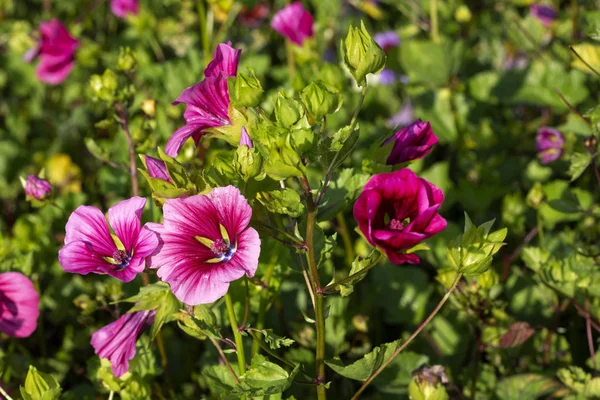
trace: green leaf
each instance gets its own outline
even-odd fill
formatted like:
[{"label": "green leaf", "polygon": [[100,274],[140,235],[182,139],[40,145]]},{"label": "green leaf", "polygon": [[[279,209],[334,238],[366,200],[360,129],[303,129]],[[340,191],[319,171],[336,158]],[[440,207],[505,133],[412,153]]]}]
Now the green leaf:
[{"label": "green leaf", "polygon": [[571,177],[571,182],[572,182],[579,178],[591,163],[592,161],[591,155],[588,153],[581,153],[573,152],[570,157],[570,163],[568,173]]},{"label": "green leaf", "polygon": [[25,381],[24,386],[19,387],[21,394],[24,400],[53,400],[58,399],[62,390],[57,380],[52,375],[38,371],[33,365],[30,365]]},{"label": "green leaf", "polygon": [[[351,276],[358,273],[363,270],[374,262],[375,262],[375,259],[380,257],[380,253],[374,251],[369,254],[369,257],[364,258],[357,256],[352,263],[352,266],[348,276]],[[343,283],[342,285],[338,285],[336,289],[340,290],[341,297],[345,297],[349,295],[353,292],[353,286],[357,283],[362,280],[366,277],[366,273],[362,273],[351,279],[347,282]]]},{"label": "green leaf", "polygon": [[291,339],[277,335],[273,333],[272,329],[265,329],[261,330],[256,331],[263,334],[265,342],[269,345],[270,348],[275,350],[282,347],[288,347],[292,345],[295,341]]},{"label": "green leaf", "polygon": [[347,378],[360,381],[364,381],[375,371],[382,365],[384,361],[388,359],[401,344],[401,340],[396,340],[396,341],[384,344],[375,348],[360,359],[351,364],[346,365],[338,358],[333,359],[325,362],[329,367],[337,373]]},{"label": "green leaf", "polygon": [[294,190],[290,188],[286,188],[283,190],[268,191],[266,201],[262,204],[271,212],[280,214],[289,215],[294,218],[300,217],[304,212],[304,206],[298,193]]},{"label": "green leaf", "polygon": [[161,282],[142,287],[138,294],[122,301],[137,303],[127,312],[132,312],[146,310],[156,310],[154,322],[152,326],[151,333],[152,338],[154,339],[164,324],[169,322],[175,320],[175,315],[180,307],[180,303],[172,293],[168,284]]},{"label": "green leaf", "polygon": [[445,39],[438,43],[434,43],[430,41],[418,40],[405,41],[400,48],[400,61],[408,75],[410,82],[418,83],[422,83],[429,86],[439,87],[447,83],[451,76],[459,69],[462,58],[461,58],[464,48],[462,41],[451,41]]},{"label": "green leaf", "polygon": [[517,375],[502,379],[498,384],[496,390],[496,394],[499,399],[535,400],[549,395],[561,387],[560,384],[551,378],[543,375],[531,373],[533,374],[525,374]]}]

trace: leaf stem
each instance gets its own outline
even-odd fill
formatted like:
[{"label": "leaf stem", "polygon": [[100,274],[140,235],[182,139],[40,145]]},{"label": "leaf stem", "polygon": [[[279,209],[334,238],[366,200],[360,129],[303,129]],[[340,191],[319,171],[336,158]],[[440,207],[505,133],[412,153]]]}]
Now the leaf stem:
[{"label": "leaf stem", "polygon": [[127,116],[122,105],[118,102],[114,104],[116,110],[119,115],[123,130],[127,141],[129,154],[129,169],[132,181],[131,183],[133,196],[138,196],[139,191],[138,186],[137,172],[135,150],[133,142],[132,137],[128,128]]},{"label": "leaf stem", "polygon": [[346,258],[346,262],[350,267],[355,257],[353,245],[348,226],[346,222],[345,217],[343,212],[339,212],[336,216],[336,220],[339,228],[339,232],[342,237],[345,253]]},{"label": "leaf stem", "polygon": [[572,45],[569,45],[569,48],[581,62],[585,65],[595,74],[600,77],[600,73],[595,69],[586,61],[582,58],[574,48]]},{"label": "leaf stem", "polygon": [[419,334],[431,321],[437,314],[456,288],[463,275],[459,273],[446,293],[432,312],[420,325],[406,341],[371,375],[362,385],[352,398],[352,400],[356,400],[359,396],[374,379],[398,356]]},{"label": "leaf stem", "polygon": [[266,345],[260,338],[256,332],[259,329],[248,329],[247,331],[252,337],[255,341],[265,352],[286,365],[293,368],[297,366],[293,363],[280,356]]},{"label": "leaf stem", "polygon": [[321,292],[326,292],[334,289],[338,286],[352,280],[361,275],[366,273],[380,262],[383,254],[379,253],[378,257],[370,264],[365,268],[338,281],[332,283],[323,288]]},{"label": "leaf stem", "polygon": [[437,0],[430,0],[430,11],[431,33],[431,38],[432,42],[437,43],[439,42],[438,18]]},{"label": "leaf stem", "polygon": [[285,41],[286,51],[286,55],[289,73],[291,83],[292,83],[293,86],[293,81],[296,73],[296,69],[294,51],[292,42],[286,39]]},{"label": "leaf stem", "polygon": [[234,335],[236,346],[236,350],[238,362],[239,369],[241,374],[244,374],[246,370],[245,356],[242,337],[241,333],[240,333],[236,318],[232,299],[228,292],[224,297],[225,297],[226,306],[229,320]]},{"label": "leaf stem", "polygon": [[240,384],[240,382],[232,367],[228,361],[222,349],[218,343],[215,339],[209,336],[208,337],[209,339],[213,344],[216,348],[218,353],[230,372],[237,384]]},{"label": "leaf stem", "polygon": [[[268,295],[263,295],[260,300],[258,314],[256,324],[256,329],[263,329],[264,327],[267,305],[268,307]],[[278,256],[277,252],[273,252],[266,271],[263,278],[267,291],[270,284],[271,279]],[[260,346],[260,342],[254,337],[252,345],[252,350],[251,354],[253,356],[259,353]]]}]

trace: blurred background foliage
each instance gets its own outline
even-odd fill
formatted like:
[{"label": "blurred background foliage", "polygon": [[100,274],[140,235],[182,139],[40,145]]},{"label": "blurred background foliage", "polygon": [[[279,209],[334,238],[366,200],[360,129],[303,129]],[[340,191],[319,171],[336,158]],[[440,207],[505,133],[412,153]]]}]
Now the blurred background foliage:
[{"label": "blurred background foliage", "polygon": [[[349,237],[341,237],[325,270],[331,273],[349,270],[348,253],[367,255],[367,244],[355,233],[351,210],[354,199],[372,172],[380,172],[378,145],[396,130],[399,110],[430,122],[440,141],[429,156],[410,167],[444,190],[446,199],[440,213],[450,221],[447,229],[429,241],[430,249],[420,266],[381,264],[354,288],[353,297],[331,297],[327,326],[327,353],[350,363],[380,344],[408,336],[435,305],[454,276],[445,252],[450,240],[463,230],[463,210],[478,222],[494,219],[508,230],[507,244],[488,273],[468,280],[416,341],[376,380],[365,397],[376,399],[406,398],[411,372],[425,362],[444,365],[449,376],[451,397],[477,399],[533,399],[550,396],[576,399],[600,397],[597,359],[593,357],[599,335],[600,305],[598,190],[595,147],[587,160],[584,138],[598,134],[598,78],[589,67],[600,69],[600,14],[598,1],[545,1],[557,9],[560,17],[547,27],[529,13],[530,0],[456,0],[304,1],[315,17],[315,38],[296,52],[298,74],[289,82],[284,41],[267,25],[271,14],[285,5],[283,1],[268,1],[269,17],[252,21],[250,14],[257,1],[209,0],[141,0],[140,14],[121,21],[112,15],[106,0],[0,0],[0,271],[21,271],[32,278],[41,295],[42,312],[38,329],[29,339],[16,340],[0,334],[0,382],[16,396],[31,363],[60,381],[65,399],[91,399],[123,387],[122,398],[211,398],[204,369],[219,360],[211,345],[188,337],[172,323],[163,329],[167,365],[153,342],[143,340],[130,377],[115,383],[106,364],[98,362],[89,343],[91,333],[126,310],[114,302],[137,293],[142,279],[126,284],[106,277],[85,277],[63,273],[56,259],[69,213],[83,203],[105,208],[130,195],[126,142],[113,123],[103,123],[107,114],[102,103],[93,102],[89,77],[117,67],[120,49],[129,46],[138,64],[134,71],[116,74],[117,86],[133,91],[128,120],[138,153],[153,154],[183,122],[183,108],[170,105],[184,88],[199,81],[217,43],[228,41],[242,50],[240,72],[250,66],[266,90],[260,107],[270,114],[280,88],[292,95],[317,78],[341,90],[346,104],[356,104],[360,93],[340,66],[339,45],[349,26],[363,20],[371,33],[393,30],[401,37],[401,45],[388,51],[387,67],[398,76],[393,84],[383,84],[371,75],[367,96],[359,118],[360,142],[332,185],[328,200],[341,202],[343,214],[321,215],[321,226],[329,235],[349,225]],[[269,290],[251,284],[250,311],[257,313],[261,300],[269,303],[265,326],[298,342],[284,353],[288,360],[312,364],[315,333],[302,314],[310,304],[302,279],[283,244],[265,238],[258,275],[273,270]],[[34,45],[40,21],[58,17],[81,42],[73,72],[63,84],[52,87],[36,80],[34,65],[24,63],[23,54]],[[540,126],[553,126],[566,136],[565,154],[553,164],[542,165],[536,157],[535,136]],[[18,177],[43,172],[55,188],[55,202],[38,209],[27,203]],[[201,167],[213,163],[222,143],[204,140],[198,151],[188,142],[179,158],[183,162]],[[328,369],[331,398],[350,398],[357,386]],[[311,385],[294,384],[283,397],[310,398],[314,395]],[[350,106],[327,119],[328,129],[334,131],[349,120]],[[432,35],[431,4],[437,4],[437,35]],[[232,285],[233,297],[243,299],[245,289],[240,282]],[[153,206],[145,213],[146,220],[159,220],[159,209]],[[593,326],[591,350],[585,324]],[[569,48],[570,44],[589,65],[583,64]],[[151,194],[144,181],[141,193]]]}]

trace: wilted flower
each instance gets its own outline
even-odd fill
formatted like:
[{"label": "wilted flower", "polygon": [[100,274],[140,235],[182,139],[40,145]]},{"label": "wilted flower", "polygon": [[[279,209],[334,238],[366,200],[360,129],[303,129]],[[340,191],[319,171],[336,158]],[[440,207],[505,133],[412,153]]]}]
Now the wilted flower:
[{"label": "wilted flower", "polygon": [[303,6],[301,2],[298,1],[288,5],[275,14],[271,22],[271,27],[276,31],[297,45],[301,46],[306,38],[310,38],[314,35],[313,26],[314,22],[313,17]]},{"label": "wilted flower", "polygon": [[543,164],[547,164],[555,161],[560,158],[563,152],[564,141],[564,137],[558,130],[547,127],[543,127],[538,130],[536,141],[537,143],[536,150]]},{"label": "wilted flower", "polygon": [[247,201],[234,186],[214,188],[208,195],[197,195],[185,198],[167,199],[163,208],[164,224],[151,224],[150,228],[159,234],[161,241],[158,251],[151,258],[151,268],[159,268],[157,272],[158,277],[169,284],[175,296],[184,303],[191,305],[210,303],[215,301],[227,293],[230,282],[239,279],[245,274],[252,277],[257,269],[260,250],[260,240],[256,230],[248,226],[253,211]]},{"label": "wilted flower", "polygon": [[401,109],[389,119],[386,123],[387,126],[394,128],[398,127],[402,127],[410,124],[414,119],[414,110],[412,104],[410,100],[406,100],[403,105]]},{"label": "wilted flower", "polygon": [[387,52],[392,48],[396,47],[400,45],[400,39],[398,35],[395,31],[388,31],[376,34],[375,34],[373,38],[382,49]]},{"label": "wilted flower", "polygon": [[111,369],[115,377],[120,377],[128,371],[129,367],[129,361],[133,359],[136,353],[136,342],[146,328],[152,325],[156,311],[154,310],[147,310],[125,314],[110,324],[105,326],[97,331],[93,334],[90,342],[98,356],[103,359],[108,359],[111,363]]},{"label": "wilted flower", "polygon": [[150,177],[160,179],[168,182],[173,183],[169,175],[165,162],[159,159],[149,156],[145,155],[144,158],[145,164],[147,168],[148,174]]},{"label": "wilted flower", "polygon": [[426,156],[434,145],[439,142],[431,128],[430,123],[417,119],[413,123],[397,132],[385,141],[383,145],[394,142],[394,146],[387,160],[388,165],[400,164],[406,162],[422,158]]},{"label": "wilted flower", "polygon": [[78,41],[70,35],[66,28],[57,20],[55,19],[42,23],[39,29],[41,37],[36,46],[28,51],[23,59],[27,62],[31,62],[39,56],[40,60],[36,69],[36,76],[43,82],[51,84],[59,84],[67,78],[74,66],[74,58],[75,52],[79,45]]},{"label": "wilted flower", "polygon": [[398,264],[408,263],[415,264],[421,262],[417,255],[405,252],[417,244],[443,230],[447,224],[445,219],[438,214],[438,210],[444,199],[443,191],[426,180],[418,177],[410,169],[402,169],[397,171],[375,175],[368,181],[354,206],[354,216],[361,231],[369,243],[383,250],[391,262]]},{"label": "wilted flower", "polygon": [[145,198],[133,197],[116,204],[108,210],[108,221],[116,235],[111,235],[109,227],[103,214],[98,208],[91,206],[80,206],[70,216],[66,226],[65,246],[60,249],[58,256],[60,264],[65,271],[85,275],[89,273],[107,274],[127,283],[134,279],[136,275],[144,270],[146,257],[154,252],[159,243],[157,236],[145,226],[141,228],[141,216],[146,202]]},{"label": "wilted flower", "polygon": [[552,25],[550,24],[559,17],[556,11],[553,7],[537,4],[535,3],[530,5],[530,13],[544,25],[547,26]]},{"label": "wilted flower", "polygon": [[24,188],[27,196],[38,200],[42,200],[49,196],[52,191],[52,185],[46,180],[42,179],[30,174],[25,182]]},{"label": "wilted flower", "polygon": [[139,0],[112,0],[110,5],[112,13],[116,16],[120,18],[126,18],[128,14],[137,15],[139,12]]},{"label": "wilted flower", "polygon": [[246,146],[249,148],[253,148],[253,144],[251,139],[245,127],[242,127],[240,139],[240,146]]},{"label": "wilted flower", "polygon": [[204,80],[195,85],[185,89],[173,104],[176,105],[182,103],[186,104],[186,110],[184,114],[186,125],[175,131],[165,146],[165,153],[170,156],[176,157],[185,141],[192,137],[197,145],[207,129],[223,126],[231,124],[229,113],[230,98],[228,88],[228,77],[236,76],[239,57],[241,50],[235,50],[227,44],[218,44],[213,60],[207,66],[204,72],[205,76]]},{"label": "wilted flower", "polygon": [[0,273],[0,331],[10,336],[22,338],[30,336],[35,330],[37,326],[37,319],[39,315],[39,296],[34,287],[33,283],[24,275],[18,272],[7,272],[5,273]]}]

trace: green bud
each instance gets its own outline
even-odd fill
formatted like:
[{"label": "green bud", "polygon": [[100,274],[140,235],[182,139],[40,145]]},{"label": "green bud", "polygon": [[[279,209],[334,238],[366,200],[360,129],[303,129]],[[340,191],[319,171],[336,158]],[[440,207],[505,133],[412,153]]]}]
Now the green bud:
[{"label": "green bud", "polygon": [[34,366],[30,365],[25,381],[24,386],[20,387],[21,396],[25,400],[54,400],[59,398],[62,390],[57,380],[52,375],[38,371]]},{"label": "green bud", "polygon": [[474,226],[465,212],[465,227],[464,234],[455,239],[454,243],[447,251],[450,262],[461,273],[467,276],[476,276],[485,272],[490,268],[494,254],[496,254],[504,244],[503,241],[508,233],[506,227],[491,233],[489,232],[495,220],[489,221],[477,227]]},{"label": "green bud", "polygon": [[411,381],[408,387],[409,399],[414,400],[447,400],[449,397],[444,386],[448,381],[445,371],[443,366],[437,365],[430,367],[425,365],[413,372]]},{"label": "green bud", "polygon": [[257,79],[253,70],[247,67],[248,73],[240,73],[234,78],[229,78],[229,91],[232,104],[237,108],[253,107],[258,105],[261,99],[264,90],[263,89],[259,80]]},{"label": "green bud", "polygon": [[128,46],[124,48],[120,48],[117,64],[117,70],[122,71],[127,71],[127,72],[135,70],[137,66],[137,62],[135,56],[133,52]]},{"label": "green bud", "polygon": [[344,62],[347,67],[359,86],[366,86],[366,75],[370,73],[377,74],[384,68],[386,61],[386,56],[384,52],[376,42],[372,38],[366,29],[362,20],[360,29],[353,26],[350,27],[348,34],[342,46],[344,53]]},{"label": "green bud", "polygon": [[342,103],[342,98],[340,93],[335,89],[326,85],[322,82],[319,81],[311,83],[302,90],[300,97],[306,108],[310,116],[316,121],[320,121],[325,115],[335,113],[340,107]]},{"label": "green bud", "polygon": [[96,74],[91,77],[89,82],[92,93],[94,100],[101,100],[109,102],[113,102],[115,98],[116,92],[118,86],[118,82],[116,74],[110,69],[106,69],[104,73],[101,76]]},{"label": "green bud", "polygon": [[280,92],[275,103],[275,117],[278,124],[279,125],[285,128],[290,128],[295,125],[298,121],[304,117],[305,113],[304,109],[300,103],[294,99],[290,99],[286,98],[284,94]]},{"label": "green bud", "polygon": [[542,186],[539,182],[532,187],[527,195],[526,200],[528,206],[534,209],[536,209],[541,205],[544,200],[544,194]]},{"label": "green bud", "polygon": [[260,177],[263,162],[262,157],[254,147],[251,148],[245,145],[240,145],[235,151],[233,163],[236,171],[246,182],[252,178],[256,178],[256,180],[260,180],[265,177],[264,173]]}]

